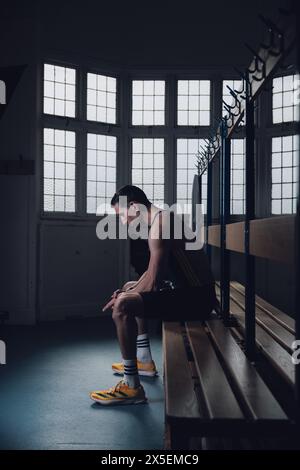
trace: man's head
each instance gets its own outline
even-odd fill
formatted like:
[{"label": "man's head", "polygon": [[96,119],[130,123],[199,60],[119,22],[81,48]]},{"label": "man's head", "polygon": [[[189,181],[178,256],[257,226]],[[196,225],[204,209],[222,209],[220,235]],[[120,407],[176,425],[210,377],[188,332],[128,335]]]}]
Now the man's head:
[{"label": "man's head", "polygon": [[120,217],[123,224],[129,223],[133,220],[140,215],[142,209],[147,210],[151,207],[151,204],[143,190],[136,186],[131,185],[127,185],[120,188],[113,196],[111,201],[111,205],[115,210]]}]

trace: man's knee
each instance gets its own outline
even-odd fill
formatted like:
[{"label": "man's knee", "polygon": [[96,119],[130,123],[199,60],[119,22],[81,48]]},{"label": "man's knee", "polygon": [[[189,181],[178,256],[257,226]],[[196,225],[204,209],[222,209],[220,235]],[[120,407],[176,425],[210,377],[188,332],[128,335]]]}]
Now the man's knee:
[{"label": "man's knee", "polygon": [[127,316],[129,312],[128,311],[128,299],[126,298],[126,294],[120,294],[115,301],[113,310],[112,315],[113,320],[116,320],[121,319]]}]

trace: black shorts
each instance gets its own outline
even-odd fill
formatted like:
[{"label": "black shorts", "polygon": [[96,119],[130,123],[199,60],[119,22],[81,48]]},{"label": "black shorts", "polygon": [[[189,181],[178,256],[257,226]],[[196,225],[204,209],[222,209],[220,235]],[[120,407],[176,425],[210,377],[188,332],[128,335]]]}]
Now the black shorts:
[{"label": "black shorts", "polygon": [[143,301],[144,309],[143,317],[160,319],[164,321],[189,321],[187,320],[201,321],[207,319],[211,313],[216,303],[215,284],[209,284],[204,286],[190,287],[186,287],[171,289],[167,289],[159,291],[143,292],[140,293]]}]

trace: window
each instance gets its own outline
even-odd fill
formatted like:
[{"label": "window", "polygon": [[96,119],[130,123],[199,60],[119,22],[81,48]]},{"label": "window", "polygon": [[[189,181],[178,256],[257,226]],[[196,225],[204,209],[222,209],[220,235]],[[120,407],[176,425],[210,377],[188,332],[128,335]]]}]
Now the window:
[{"label": "window", "polygon": [[231,213],[236,215],[245,213],[245,143],[244,139],[232,139],[231,142]]},{"label": "window", "polygon": [[[228,86],[234,91],[239,91],[242,87],[242,80],[224,80],[223,83],[223,99],[228,105],[232,106],[234,101],[234,99],[229,90],[227,87]],[[223,110],[222,115],[224,116],[228,113],[225,108],[223,103],[222,108]]]},{"label": "window", "polygon": [[290,75],[274,78],[273,81],[272,99],[273,103],[273,124],[279,123],[295,121],[299,121],[299,107],[295,101],[295,92],[299,84],[299,75]]},{"label": "window", "polygon": [[110,204],[111,199],[116,191],[116,137],[112,136],[99,135],[95,134],[87,134],[87,213],[99,214],[108,213],[112,211]]},{"label": "window", "polygon": [[299,135],[294,135],[290,136],[273,137],[272,140],[272,214],[287,214],[296,212],[297,190],[298,173]]},{"label": "window", "polygon": [[44,64],[44,113],[61,116],[75,117],[76,111],[75,112],[76,69],[64,67],[48,64]]},{"label": "window", "polygon": [[[194,175],[197,174],[197,159],[196,155],[201,146],[205,146],[204,139],[177,139],[177,202],[184,211],[185,205],[192,204],[192,192]],[[202,177],[202,193],[203,213],[206,213],[207,185],[207,178],[206,173]]]},{"label": "window", "polygon": [[139,186],[146,194],[150,201],[162,207],[164,203],[164,139],[156,138],[132,138],[132,184]]},{"label": "window", "polygon": [[116,124],[116,78],[92,73],[87,73],[87,120]]},{"label": "window", "polygon": [[177,112],[177,121],[178,125],[208,126],[210,123],[210,80],[178,80]]},{"label": "window", "polygon": [[[176,88],[174,78],[167,79],[164,75],[143,77],[139,74],[132,76],[128,83],[128,74],[124,72],[124,93],[119,95],[119,78],[101,69],[87,71],[83,68],[66,64],[55,65],[50,63],[43,64],[43,139],[43,209],[45,213],[57,212],[59,217],[67,217],[67,212],[77,216],[98,215],[100,206],[105,207],[105,213],[111,212],[110,201],[117,188],[117,140],[119,135],[124,145],[122,149],[124,162],[120,176],[124,177],[128,169],[131,173],[132,183],[142,187],[151,201],[163,207],[165,200],[165,182],[169,174],[165,170],[165,158],[168,158],[168,167],[176,164],[174,156],[169,148],[165,147],[165,138],[177,140],[177,167],[171,169],[177,172],[177,201],[188,205],[192,200],[193,179],[197,172],[197,151],[209,129],[200,129],[196,132],[179,126],[209,126],[211,110],[211,81],[200,79],[176,79]],[[206,212],[207,188],[207,173],[202,176],[202,199],[204,212]],[[174,116],[167,119],[177,100],[177,104]],[[128,107],[128,96],[131,91],[130,106]],[[125,113],[120,113],[120,102]]]},{"label": "window", "polygon": [[75,212],[75,132],[46,128],[44,130],[44,211],[71,212]]},{"label": "window", "polygon": [[132,80],[132,125],[165,125],[165,81],[157,80]]}]

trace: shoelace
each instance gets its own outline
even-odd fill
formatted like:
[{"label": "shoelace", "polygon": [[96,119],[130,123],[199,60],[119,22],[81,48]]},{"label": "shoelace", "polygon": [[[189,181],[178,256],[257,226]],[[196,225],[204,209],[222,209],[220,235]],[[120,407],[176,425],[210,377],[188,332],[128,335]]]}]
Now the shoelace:
[{"label": "shoelace", "polygon": [[122,380],[120,380],[116,385],[108,389],[108,392],[114,392],[119,390],[122,385],[128,385]]}]

